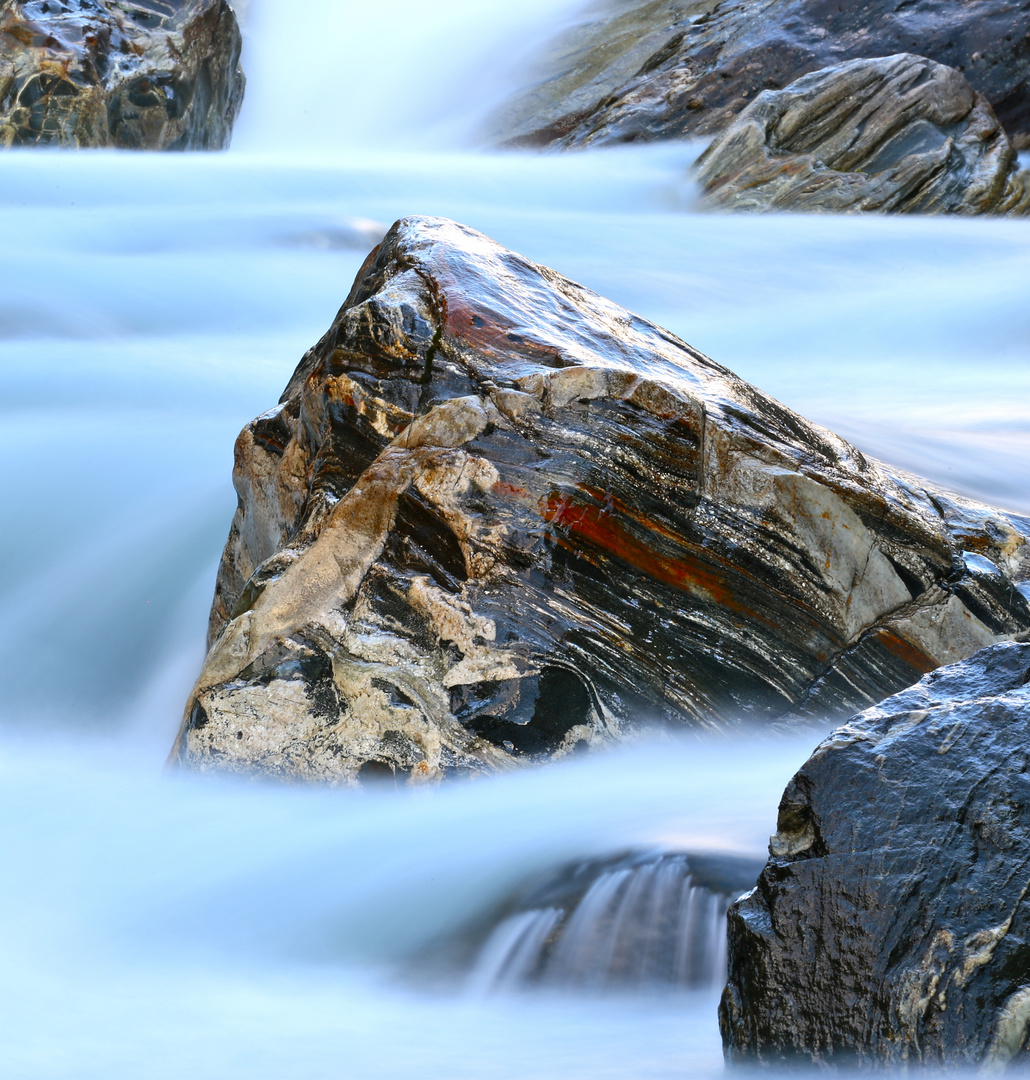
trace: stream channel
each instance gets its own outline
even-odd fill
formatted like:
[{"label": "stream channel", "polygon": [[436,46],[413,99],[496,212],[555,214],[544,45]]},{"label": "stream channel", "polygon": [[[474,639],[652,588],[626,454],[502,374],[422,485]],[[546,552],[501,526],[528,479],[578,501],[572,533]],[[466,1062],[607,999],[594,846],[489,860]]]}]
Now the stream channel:
[{"label": "stream channel", "polygon": [[[416,789],[312,790],[167,776],[162,766],[198,668],[216,564],[234,508],[232,444],[243,423],[274,404],[302,353],[327,329],[379,227],[409,213],[452,216],[659,323],[808,417],[836,430],[876,457],[1006,508],[1030,512],[1030,220],[698,215],[687,170],[699,147],[673,143],[556,155],[476,150],[475,124],[522,79],[534,49],[576,10],[549,0],[452,0],[444,6],[402,1],[373,12],[351,0],[253,0],[246,10],[248,97],[232,150],[223,154],[7,153],[0,171],[1,247],[7,275],[0,311],[2,450],[0,773],[5,873],[0,898],[0,1073],[8,1080],[283,1080],[438,1078],[442,1080],[635,1080],[723,1074],[716,1018],[722,912],[735,884],[713,872],[761,864],[782,788],[824,729],[774,736],[754,729],[705,738],[656,732],[613,751],[487,780]],[[681,927],[667,962],[642,959],[622,978],[618,950],[637,957],[666,922]],[[546,954],[541,943],[563,919],[563,938]],[[645,944],[612,943],[631,926]]]}]

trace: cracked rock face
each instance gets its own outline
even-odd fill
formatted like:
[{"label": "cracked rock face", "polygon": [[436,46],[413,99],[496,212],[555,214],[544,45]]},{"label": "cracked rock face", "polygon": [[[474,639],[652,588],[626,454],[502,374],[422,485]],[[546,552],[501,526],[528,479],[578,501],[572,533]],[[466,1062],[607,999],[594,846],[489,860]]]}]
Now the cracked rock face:
[{"label": "cracked rock face", "polygon": [[0,146],[44,145],[175,150],[220,149],[228,146],[246,84],[240,65],[241,36],[233,9],[224,0],[10,0],[0,6]]},{"label": "cracked rock face", "polygon": [[852,719],[823,742],[785,790],[769,860],[754,889],[729,909],[729,979],[719,1011],[726,1054],[733,1062],[775,1064],[801,1059],[842,1066],[900,1065],[906,1062],[954,1066],[1027,1060],[1030,991],[1030,644],[995,645],[961,663],[933,672],[913,687]]},{"label": "cracked rock face", "polygon": [[571,30],[554,43],[541,65],[542,79],[492,118],[493,139],[515,145],[572,147],[613,142],[701,137],[717,134],[763,90],[780,89],[807,73],[854,59],[913,52],[958,69],[987,100],[1020,149],[1030,146],[1030,7],[1007,0],[866,0],[844,3],[834,0],[616,0],[598,7],[593,19]]},{"label": "cracked rock face", "polygon": [[234,478],[240,500],[220,569],[211,619],[211,647],[174,753],[185,765],[346,783],[365,777],[428,779],[571,754],[650,722],[712,727],[854,711],[914,682],[924,672],[1030,628],[1030,606],[1014,583],[1030,577],[1030,523],[891,474],[837,437],[809,423],[660,328],[448,219],[400,220],[370,255],[329,332],[302,360],[279,405],[247,426],[237,442]]},{"label": "cracked rock face", "polygon": [[920,56],[902,54],[873,60],[855,60],[802,77],[782,91],[764,91],[717,137],[697,162],[696,172],[707,208],[755,211],[787,210],[852,212],[871,211],[975,214],[1030,213],[1030,173],[1017,171],[1017,156],[984,96],[975,93],[961,73]]}]

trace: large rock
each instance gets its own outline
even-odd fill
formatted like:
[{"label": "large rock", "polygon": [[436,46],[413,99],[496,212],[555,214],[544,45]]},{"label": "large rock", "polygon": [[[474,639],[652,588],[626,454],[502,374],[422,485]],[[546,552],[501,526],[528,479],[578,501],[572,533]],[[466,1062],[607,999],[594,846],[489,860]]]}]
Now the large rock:
[{"label": "large rock", "polygon": [[782,88],[804,74],[849,60],[912,52],[963,71],[976,91],[985,96],[1020,149],[1030,144],[1030,7],[1007,0],[866,0],[844,3],[832,0],[619,0],[605,4],[588,22],[564,34],[541,63],[543,79],[501,110],[492,120],[491,137],[515,145],[572,147],[600,143],[707,136],[717,133],[762,90]]},{"label": "large rock", "polygon": [[241,36],[233,10],[226,0],[78,0],[8,0],[0,14],[0,146],[45,145],[147,149],[219,149],[228,146],[234,122],[242,102],[245,82],[240,65]]},{"label": "large rock", "polygon": [[770,1064],[806,1059],[831,1065],[962,1065],[1027,1060],[1030,986],[1030,644],[1000,644],[924,678],[919,684],[858,716],[829,736],[790,783],[783,797],[769,861],[755,888],[729,910],[729,979],[720,1012],[724,1044],[732,1062]]},{"label": "large rock", "polygon": [[520,759],[562,755],[650,722],[712,726],[854,710],[911,683],[924,672],[1030,627],[1030,607],[1011,582],[1030,576],[1030,522],[953,497],[884,469],[661,329],[452,221],[411,217],[398,222],[366,262],[328,334],[303,358],[278,407],[251,423],[237,440],[235,478],[240,504],[222,561],[211,619],[211,648],[174,753],[186,765],[341,781],[398,770],[417,778],[509,767]]},{"label": "large rock", "polygon": [[926,212],[972,214],[1030,212],[1030,174],[1017,170],[1017,156],[985,98],[974,91],[961,73],[923,57],[903,54],[871,60],[855,60],[804,76],[781,91],[764,91],[717,137],[696,164],[705,206],[716,209],[759,210]]}]

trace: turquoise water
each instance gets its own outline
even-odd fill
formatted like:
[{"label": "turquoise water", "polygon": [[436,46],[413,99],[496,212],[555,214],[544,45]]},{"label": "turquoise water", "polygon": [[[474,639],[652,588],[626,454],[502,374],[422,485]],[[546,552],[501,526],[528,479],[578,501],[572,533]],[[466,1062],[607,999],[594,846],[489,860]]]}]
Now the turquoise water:
[{"label": "turquoise water", "polygon": [[[506,40],[539,41],[568,12],[467,0],[427,13],[412,2],[393,6],[405,32],[350,3],[319,4],[324,34],[268,0],[249,11],[251,92],[235,149],[222,156],[10,153],[0,174],[1,252],[8,270],[0,313],[2,493],[0,757],[9,885],[0,894],[0,999],[8,1025],[0,1050],[5,1078],[339,1077],[662,1078],[722,1070],[711,997],[592,999],[556,994],[475,1001],[421,981],[408,958],[428,942],[481,911],[526,874],[635,843],[762,853],[783,785],[815,741],[663,741],[524,775],[410,794],[301,791],[166,779],[160,769],[199,662],[215,567],[236,501],[230,481],[233,440],[243,423],[275,402],[300,355],[330,324],[376,228],[410,212],[452,216],[657,321],[811,418],[835,428],[876,456],[1011,509],[1030,511],[1029,222],[696,215],[687,170],[697,146],[632,147],[562,157],[478,152],[467,145],[477,117],[516,80],[523,60]],[[286,93],[276,57],[291,59]]]}]

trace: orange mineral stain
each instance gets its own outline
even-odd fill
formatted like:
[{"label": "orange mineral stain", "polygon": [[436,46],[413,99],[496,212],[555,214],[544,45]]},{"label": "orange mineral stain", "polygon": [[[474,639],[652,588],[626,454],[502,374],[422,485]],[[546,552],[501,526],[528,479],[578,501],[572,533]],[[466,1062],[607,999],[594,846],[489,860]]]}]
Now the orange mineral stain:
[{"label": "orange mineral stain", "polygon": [[914,645],[891,631],[881,629],[877,635],[879,641],[891,654],[921,674],[925,674],[936,669],[940,664]]},{"label": "orange mineral stain", "polygon": [[752,617],[761,617],[735,600],[728,582],[714,567],[704,565],[700,560],[673,559],[662,555],[646,545],[619,520],[621,515],[614,514],[610,496],[607,505],[601,507],[574,502],[553,492],[541,506],[543,516],[546,521],[611,554],[643,573],[665,584],[693,593],[703,593],[719,605]]}]

